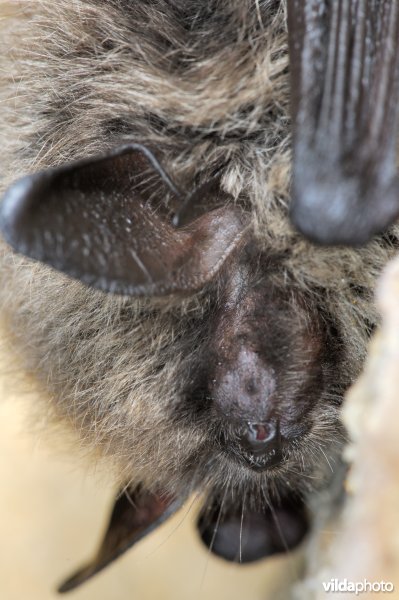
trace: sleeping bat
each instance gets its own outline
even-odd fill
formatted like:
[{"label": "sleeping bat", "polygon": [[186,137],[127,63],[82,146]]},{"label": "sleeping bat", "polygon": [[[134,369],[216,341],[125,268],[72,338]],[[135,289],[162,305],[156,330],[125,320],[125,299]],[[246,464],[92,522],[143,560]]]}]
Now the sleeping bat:
[{"label": "sleeping bat", "polygon": [[[201,494],[204,504],[197,523],[200,536],[213,552],[229,561],[248,562],[295,548],[307,537],[319,492],[329,486],[340,465],[345,433],[338,417],[344,393],[361,369],[369,336],[377,321],[372,295],[375,278],[397,247],[397,229],[391,226],[398,213],[395,160],[397,127],[399,11],[394,1],[352,0],[259,1],[147,2],[52,0],[28,6],[10,30],[8,41],[27,39],[14,57],[12,79],[19,91],[7,80],[9,119],[3,119],[8,153],[7,182],[30,170],[8,188],[0,205],[0,228],[6,244],[2,244],[2,305],[13,341],[38,386],[51,395],[51,417],[73,426],[87,443],[114,459],[121,485],[102,544],[94,559],[59,587],[64,593],[87,580],[174,513],[192,493]],[[290,188],[290,108],[293,127],[293,168]]]}]

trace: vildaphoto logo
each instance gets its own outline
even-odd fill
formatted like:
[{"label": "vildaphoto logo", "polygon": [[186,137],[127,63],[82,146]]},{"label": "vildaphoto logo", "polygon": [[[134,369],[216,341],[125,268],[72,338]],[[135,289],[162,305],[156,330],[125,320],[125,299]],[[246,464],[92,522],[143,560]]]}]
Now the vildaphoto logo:
[{"label": "vildaphoto logo", "polygon": [[321,583],[326,593],[348,592],[357,595],[368,592],[377,593],[392,593],[394,590],[394,586],[392,582],[381,581],[375,582],[371,582],[366,579],[362,581],[351,581],[346,578],[342,580],[332,578],[330,581]]}]

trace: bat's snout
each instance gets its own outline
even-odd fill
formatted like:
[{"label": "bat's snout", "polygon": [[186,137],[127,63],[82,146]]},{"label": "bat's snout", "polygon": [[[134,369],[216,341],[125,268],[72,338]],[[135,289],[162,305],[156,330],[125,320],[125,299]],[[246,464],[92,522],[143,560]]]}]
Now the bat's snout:
[{"label": "bat's snout", "polygon": [[269,276],[260,277],[260,272],[256,269],[253,273],[242,271],[237,288],[229,288],[221,301],[224,311],[216,320],[209,353],[204,359],[209,364],[206,376],[206,385],[202,381],[199,389],[205,395],[215,429],[211,430],[217,446],[222,448],[227,457],[254,471],[266,471],[285,464],[289,460],[295,446],[309,433],[313,426],[311,414],[320,401],[323,391],[318,383],[323,375],[321,365],[329,363],[322,356],[326,331],[317,313],[310,312],[310,304],[291,293],[280,297],[273,293]]}]

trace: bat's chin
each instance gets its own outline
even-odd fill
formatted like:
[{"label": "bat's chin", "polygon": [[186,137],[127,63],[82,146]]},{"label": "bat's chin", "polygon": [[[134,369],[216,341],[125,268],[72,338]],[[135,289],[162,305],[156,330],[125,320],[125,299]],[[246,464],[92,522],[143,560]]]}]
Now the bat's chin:
[{"label": "bat's chin", "polygon": [[260,472],[268,471],[272,469],[276,469],[281,464],[284,459],[276,449],[273,449],[267,454],[243,453],[241,459],[244,464],[254,471]]},{"label": "bat's chin", "polygon": [[276,446],[269,449],[257,452],[249,449],[235,448],[234,446],[229,449],[226,449],[226,454],[236,462],[236,463],[253,472],[262,473],[274,472],[284,465],[287,459],[287,452],[282,447]]},{"label": "bat's chin", "polygon": [[[226,488],[230,488],[236,498],[242,495],[255,497],[262,493],[269,494],[278,488],[283,495],[290,494],[294,488],[299,496],[307,497],[309,493],[322,489],[334,476],[335,471],[339,470],[342,463],[341,456],[345,438],[344,430],[336,416],[329,422],[314,423],[305,434],[296,436],[289,440],[283,439],[281,447],[276,446],[269,449],[257,452],[252,451],[232,442],[225,445],[215,445],[206,452],[203,458],[201,473],[201,482],[207,481],[207,489],[213,489],[216,494],[223,495]],[[199,459],[196,463],[198,473]]]}]

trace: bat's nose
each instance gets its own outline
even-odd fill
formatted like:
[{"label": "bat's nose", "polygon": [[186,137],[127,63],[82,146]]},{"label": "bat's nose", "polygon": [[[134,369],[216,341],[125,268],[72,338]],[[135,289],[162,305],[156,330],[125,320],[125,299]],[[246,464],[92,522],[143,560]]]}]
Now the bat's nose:
[{"label": "bat's nose", "polygon": [[239,438],[239,444],[242,456],[249,466],[255,470],[264,470],[277,465],[283,460],[282,447],[282,437],[280,433],[278,422],[269,421],[256,423],[252,422],[247,422],[244,426],[240,428]]},{"label": "bat's nose", "polygon": [[253,452],[258,454],[260,453],[264,453],[276,437],[276,427],[271,423],[254,423],[248,422],[241,436],[242,444],[247,447]]}]

